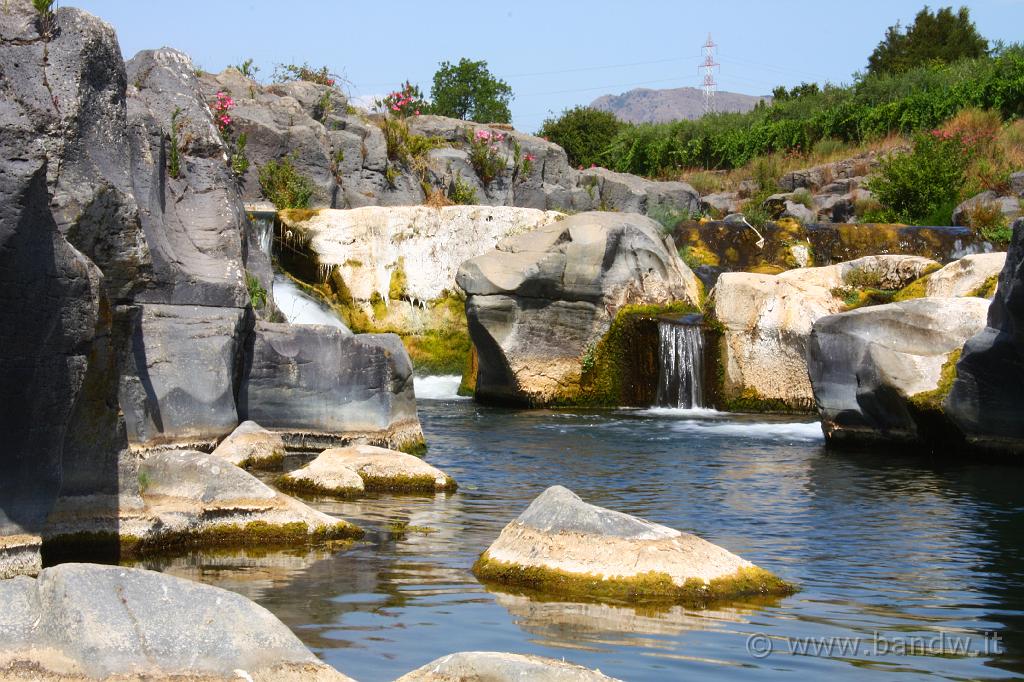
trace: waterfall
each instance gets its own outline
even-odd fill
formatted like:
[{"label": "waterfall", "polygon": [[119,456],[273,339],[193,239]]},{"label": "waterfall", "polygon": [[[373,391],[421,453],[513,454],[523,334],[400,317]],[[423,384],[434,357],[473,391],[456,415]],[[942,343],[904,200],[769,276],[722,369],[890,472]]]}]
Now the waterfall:
[{"label": "waterfall", "polygon": [[658,321],[659,343],[659,377],[657,395],[657,405],[664,407],[691,408],[704,407],[704,371],[703,362],[704,340],[702,324],[703,320],[700,315],[689,315],[677,320],[662,320]]},{"label": "waterfall", "polygon": [[268,258],[272,257],[272,249],[274,233],[274,226],[275,214],[266,212],[250,212],[253,233],[259,246],[260,251],[264,253]]},{"label": "waterfall", "polygon": [[305,293],[289,279],[282,275],[278,274],[274,276],[273,291],[274,302],[290,324],[306,324],[331,326],[351,333],[339,315],[328,305]]}]

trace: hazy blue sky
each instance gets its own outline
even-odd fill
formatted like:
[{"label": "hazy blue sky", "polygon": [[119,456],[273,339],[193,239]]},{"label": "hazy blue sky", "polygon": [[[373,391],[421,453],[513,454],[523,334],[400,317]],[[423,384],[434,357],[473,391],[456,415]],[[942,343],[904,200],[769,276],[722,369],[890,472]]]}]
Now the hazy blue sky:
[{"label": "hazy blue sky", "polygon": [[[701,85],[701,47],[710,31],[718,46],[719,89],[751,94],[766,94],[777,84],[793,85],[805,80],[843,82],[860,69],[888,26],[900,19],[905,25],[924,4],[921,0],[862,0],[854,5],[823,0],[710,0],[702,4],[691,0],[610,2],[565,0],[504,2],[422,1],[351,2],[319,0],[266,1],[196,0],[70,0],[61,4],[80,6],[114,25],[126,57],[146,48],[171,46],[189,53],[198,66],[214,72],[251,56],[261,68],[259,78],[269,79],[276,63],[307,61],[347,76],[352,97],[384,93],[408,78],[428,92],[433,73],[441,60],[486,59],[493,73],[505,79],[514,89],[513,113],[515,126],[532,133],[546,116],[605,94],[617,94],[635,87],[664,88]],[[991,0],[966,3],[982,34],[990,39],[1021,40],[1024,23],[1024,0]]]}]

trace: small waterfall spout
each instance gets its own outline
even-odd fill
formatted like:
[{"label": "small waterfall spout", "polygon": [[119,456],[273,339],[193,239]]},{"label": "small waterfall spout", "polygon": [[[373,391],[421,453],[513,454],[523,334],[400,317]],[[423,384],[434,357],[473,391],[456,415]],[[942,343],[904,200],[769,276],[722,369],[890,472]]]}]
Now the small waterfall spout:
[{"label": "small waterfall spout", "polygon": [[703,363],[704,347],[703,318],[699,315],[688,315],[678,319],[663,319],[658,321],[659,341],[659,378],[657,394],[657,405],[664,407],[691,408],[704,407],[704,368]]}]

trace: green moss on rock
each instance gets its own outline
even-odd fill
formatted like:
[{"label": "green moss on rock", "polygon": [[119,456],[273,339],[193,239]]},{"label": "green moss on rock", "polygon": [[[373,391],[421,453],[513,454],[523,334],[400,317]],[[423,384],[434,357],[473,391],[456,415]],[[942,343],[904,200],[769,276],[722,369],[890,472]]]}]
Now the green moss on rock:
[{"label": "green moss on rock", "polygon": [[450,477],[445,476],[445,483],[441,488],[436,485],[435,477],[431,475],[412,475],[376,476],[366,474],[360,471],[359,474],[362,479],[367,492],[416,493],[453,492],[457,489],[457,482]]},{"label": "green moss on rock", "polygon": [[950,392],[957,375],[956,367],[961,355],[961,348],[951,352],[941,369],[937,388],[923,392],[908,397],[911,405],[921,412],[941,413],[943,403]]},{"label": "green moss on rock", "polygon": [[653,572],[630,577],[605,577],[593,574],[574,573],[545,567],[523,566],[491,559],[485,551],[473,565],[472,571],[480,580],[527,588],[561,596],[580,596],[609,601],[629,603],[652,603],[665,602],[696,606],[701,606],[714,602],[766,595],[784,596],[797,592],[795,587],[761,568],[751,567],[741,569],[734,574],[714,579],[707,583],[697,578],[688,579],[682,586],[675,584],[668,574]]},{"label": "green moss on rock", "polygon": [[351,498],[359,496],[363,491],[356,488],[333,488],[320,485],[310,479],[302,478],[294,478],[285,474],[275,478],[273,484],[281,491],[300,496],[326,496],[342,498]]},{"label": "green moss on rock", "polygon": [[998,286],[999,274],[995,274],[990,276],[976,289],[968,293],[968,296],[992,299],[997,291]]}]

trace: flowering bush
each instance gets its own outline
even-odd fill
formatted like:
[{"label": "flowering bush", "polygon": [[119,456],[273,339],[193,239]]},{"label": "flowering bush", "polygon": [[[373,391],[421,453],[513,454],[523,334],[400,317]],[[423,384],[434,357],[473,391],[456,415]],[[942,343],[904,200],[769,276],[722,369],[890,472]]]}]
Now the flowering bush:
[{"label": "flowering bush", "polygon": [[427,110],[428,105],[423,99],[422,93],[418,87],[406,80],[401,89],[390,93],[382,99],[375,102],[376,108],[392,116],[400,118],[406,118],[410,116],[418,116]]},{"label": "flowering bush", "polygon": [[232,118],[228,112],[237,105],[227,92],[219,91],[216,94],[214,103],[212,109],[216,125],[222,134],[226,132],[230,127],[232,123]]},{"label": "flowering bush", "polygon": [[503,133],[481,128],[468,135],[469,148],[469,161],[485,186],[489,185],[507,167],[507,160],[503,154],[503,145],[505,138]]},{"label": "flowering bush", "polygon": [[245,153],[247,138],[245,132],[235,135],[232,125],[233,119],[229,112],[237,105],[228,92],[218,91],[211,106],[215,123],[227,148],[230,168],[237,177],[243,176],[249,168],[249,162]]}]

